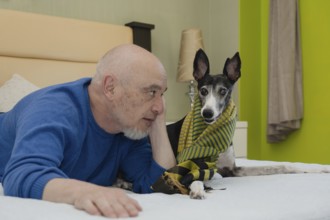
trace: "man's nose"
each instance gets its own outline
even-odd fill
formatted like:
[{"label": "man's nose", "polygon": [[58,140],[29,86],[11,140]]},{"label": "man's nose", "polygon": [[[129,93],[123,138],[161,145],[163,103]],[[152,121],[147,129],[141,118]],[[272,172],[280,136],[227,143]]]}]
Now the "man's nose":
[{"label": "man's nose", "polygon": [[159,96],[155,101],[152,107],[152,111],[158,114],[162,113],[164,110],[164,100],[163,96]]}]

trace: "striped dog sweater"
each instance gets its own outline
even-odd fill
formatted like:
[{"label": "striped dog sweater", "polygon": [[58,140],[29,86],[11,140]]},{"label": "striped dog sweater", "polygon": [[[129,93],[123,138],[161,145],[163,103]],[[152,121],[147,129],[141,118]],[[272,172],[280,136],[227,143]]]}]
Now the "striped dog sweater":
[{"label": "striped dog sweater", "polygon": [[152,189],[157,192],[161,192],[169,194],[177,193],[188,194],[189,190],[188,188],[191,183],[196,180],[200,180],[202,181],[211,179],[217,170],[216,163],[219,153],[226,151],[231,144],[235,129],[236,123],[236,108],[233,101],[231,99],[228,105],[217,121],[212,124],[206,124],[201,116],[201,110],[202,106],[198,96],[196,94],[193,107],[186,117],[183,123],[180,134],[178,148],[178,154],[177,158],[178,164],[174,167],[164,172],[164,174],[153,184]]}]

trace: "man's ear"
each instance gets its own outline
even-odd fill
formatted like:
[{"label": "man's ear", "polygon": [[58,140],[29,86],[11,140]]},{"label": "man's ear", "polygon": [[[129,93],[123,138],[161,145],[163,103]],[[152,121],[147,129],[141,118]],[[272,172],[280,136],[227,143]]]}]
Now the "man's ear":
[{"label": "man's ear", "polygon": [[116,78],[112,75],[106,75],[103,80],[103,91],[105,95],[109,98],[112,98],[115,93]]}]

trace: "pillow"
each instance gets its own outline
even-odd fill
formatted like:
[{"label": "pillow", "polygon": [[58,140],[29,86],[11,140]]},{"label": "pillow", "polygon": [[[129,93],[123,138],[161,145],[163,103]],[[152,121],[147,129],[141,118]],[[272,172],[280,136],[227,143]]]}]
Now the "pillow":
[{"label": "pillow", "polygon": [[17,102],[25,96],[29,94],[34,91],[38,90],[39,88],[35,85],[25,79],[21,76],[17,74],[13,74],[12,78],[4,83],[0,88],[0,112],[6,112],[12,109]]}]

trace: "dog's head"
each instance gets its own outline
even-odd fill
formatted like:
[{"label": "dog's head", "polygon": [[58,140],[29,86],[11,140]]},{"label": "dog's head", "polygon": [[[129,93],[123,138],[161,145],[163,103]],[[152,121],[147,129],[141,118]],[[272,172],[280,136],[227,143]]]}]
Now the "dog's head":
[{"label": "dog's head", "polygon": [[240,78],[241,74],[240,70],[241,68],[241,62],[240,57],[238,51],[231,59],[227,57],[223,70],[223,74],[210,75],[210,68],[208,58],[204,51],[200,48],[196,53],[193,66],[193,75],[198,84],[197,86],[199,94],[200,99],[202,104],[201,114],[207,124],[211,124],[215,122],[220,116],[226,107],[230,99],[233,87],[236,81]]}]

